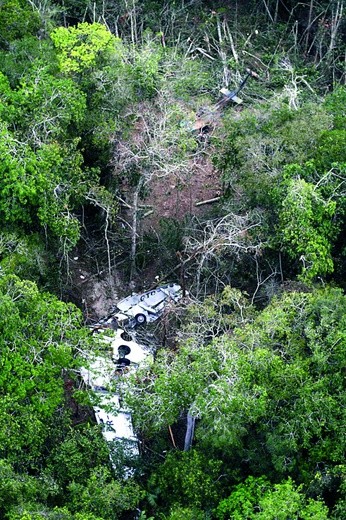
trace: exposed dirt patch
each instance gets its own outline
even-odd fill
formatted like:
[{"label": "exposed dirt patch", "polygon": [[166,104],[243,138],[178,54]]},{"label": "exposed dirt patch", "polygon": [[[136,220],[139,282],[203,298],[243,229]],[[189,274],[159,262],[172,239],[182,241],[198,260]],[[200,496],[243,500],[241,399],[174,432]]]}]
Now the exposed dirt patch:
[{"label": "exposed dirt patch", "polygon": [[149,185],[149,194],[145,201],[148,206],[147,210],[153,213],[141,219],[141,228],[143,232],[151,228],[158,229],[160,217],[169,217],[181,221],[188,215],[200,215],[204,213],[206,209],[207,205],[196,206],[196,203],[203,201],[212,199],[220,196],[222,188],[218,174],[208,157],[203,156],[192,162],[189,173],[177,173],[161,178],[154,176]]},{"label": "exposed dirt patch", "polygon": [[[181,222],[188,216],[203,216],[210,208],[210,203],[200,206],[195,204],[214,199],[222,194],[222,185],[218,172],[214,167],[211,160],[212,150],[209,133],[191,133],[191,138],[198,141],[196,151],[191,159],[181,160],[175,134],[171,130],[169,114],[164,103],[156,107],[143,103],[134,122],[132,131],[126,140],[114,140],[114,174],[117,179],[120,190],[119,200],[121,207],[118,222],[123,232],[124,242],[127,248],[135,228],[138,244],[144,234],[153,232],[160,233],[160,219],[171,218]],[[160,259],[153,256],[152,262],[141,269],[141,273],[133,277],[132,282],[121,280],[120,263],[128,268],[130,260],[120,252],[118,258],[116,254],[118,230],[111,242],[112,276],[109,278],[106,254],[106,246],[103,239],[104,229],[101,222],[98,230],[93,230],[93,240],[88,236],[75,252],[70,265],[70,290],[69,299],[74,301],[82,310],[87,320],[92,321],[107,315],[117,301],[133,290],[146,290],[158,284],[157,275],[167,276],[158,266]],[[187,109],[182,111],[182,118],[189,113]],[[134,228],[134,216],[137,220]]]},{"label": "exposed dirt patch", "polygon": [[[153,175],[147,186],[145,198],[139,200],[138,212],[139,232],[144,233],[150,230],[159,231],[161,218],[172,218],[182,222],[186,216],[191,215],[201,216],[209,209],[212,202],[195,206],[198,203],[218,198],[222,193],[222,183],[218,172],[214,167],[209,156],[201,155],[190,161],[188,171],[179,171],[162,176],[158,175]],[[122,187],[123,198],[130,206],[123,206],[123,217],[131,226],[132,211],[133,189],[125,182]]]},{"label": "exposed dirt patch", "polygon": [[[217,197],[221,194],[221,184],[219,176],[213,165],[210,157],[213,151],[210,142],[210,134],[220,117],[220,111],[210,108],[216,119],[198,131],[193,131],[197,116],[191,111],[191,107],[174,99],[160,97],[154,102],[145,102],[134,108],[135,118],[131,131],[126,140],[114,140],[114,174],[120,182],[120,190],[126,203],[123,208],[125,218],[130,225],[133,218],[133,204],[139,194],[137,215],[140,232],[145,232],[152,228],[158,231],[160,218],[172,218],[182,221],[186,215],[201,215],[206,211],[206,206],[196,206],[196,203]],[[181,152],[185,146],[187,150],[185,160]],[[195,152],[191,146],[192,141],[196,146]],[[138,178],[132,176],[135,171]]]},{"label": "exposed dirt patch", "polygon": [[114,269],[110,278],[107,268],[99,268],[98,264],[86,254],[84,248],[80,246],[78,252],[75,249],[75,254],[70,259],[69,264],[67,293],[68,299],[78,306],[83,312],[84,317],[87,322],[94,322],[108,314],[116,301],[122,297],[119,293],[124,291],[124,285],[117,272]]}]

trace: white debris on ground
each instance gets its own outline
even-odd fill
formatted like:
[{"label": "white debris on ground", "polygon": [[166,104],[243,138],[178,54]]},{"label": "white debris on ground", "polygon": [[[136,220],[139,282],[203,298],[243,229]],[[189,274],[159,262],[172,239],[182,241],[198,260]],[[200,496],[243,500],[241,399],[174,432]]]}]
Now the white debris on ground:
[{"label": "white debris on ground", "polygon": [[[85,384],[95,392],[99,404],[93,407],[97,424],[102,425],[102,435],[108,443],[118,441],[126,444],[125,451],[128,456],[139,456],[138,440],[133,430],[131,413],[121,405],[120,396],[112,393],[112,387],[116,379],[136,369],[140,364],[153,358],[148,348],[132,340],[124,340],[122,336],[127,333],[122,329],[118,329],[113,335],[104,335],[99,339],[108,346],[109,355],[88,357],[88,368],[81,367],[80,372]],[[124,475],[130,476],[128,469]]]},{"label": "white debris on ground", "polygon": [[152,322],[158,319],[162,314],[166,306],[172,302],[176,302],[182,298],[182,290],[180,285],[171,283],[141,294],[134,293],[120,301],[116,305],[118,311],[113,317],[121,323],[128,319],[130,327]]},{"label": "white debris on ground", "polygon": [[[121,409],[119,396],[108,394],[100,398],[100,406],[95,406],[94,409],[95,417],[98,424],[102,426],[102,433],[105,440],[109,443],[116,441],[127,441],[126,446],[126,451],[128,456],[135,457],[139,455],[138,440],[133,430],[131,412]],[[116,412],[107,412],[108,407],[109,407]]]},{"label": "white debris on ground", "polygon": [[[118,323],[127,321],[130,327],[153,321],[159,318],[168,304],[172,302],[177,302],[182,296],[181,287],[177,284],[169,284],[143,294],[134,294],[120,301],[117,306],[121,313],[114,314],[109,318],[102,320],[92,328],[94,333],[101,332],[100,340],[108,349],[108,354],[87,357],[88,368],[82,367],[79,372],[85,384],[95,392],[98,399],[98,405],[93,407],[97,423],[102,426],[102,433],[105,440],[109,443],[117,441],[122,443],[126,455],[135,457],[139,455],[138,439],[135,434],[133,429],[131,412],[123,407],[120,396],[112,392],[112,387],[114,383],[132,372],[145,362],[150,363],[153,357],[149,347],[137,343],[129,333],[123,329],[118,327]],[[129,478],[133,473],[130,468],[124,468],[124,475]],[[113,465],[112,455],[110,451],[110,457]]]},{"label": "white debris on ground", "polygon": [[80,373],[86,385],[91,388],[95,391],[105,391],[111,387],[112,372],[114,371],[114,366],[111,360],[104,357],[98,356],[93,359],[89,358],[89,368],[87,369],[83,367],[80,368]]}]

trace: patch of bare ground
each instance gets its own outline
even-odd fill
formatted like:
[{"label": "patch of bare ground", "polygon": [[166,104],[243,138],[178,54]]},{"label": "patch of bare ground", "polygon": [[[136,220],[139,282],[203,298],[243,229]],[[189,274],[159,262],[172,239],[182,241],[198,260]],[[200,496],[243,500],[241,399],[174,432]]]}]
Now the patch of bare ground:
[{"label": "patch of bare ground", "polygon": [[144,202],[148,205],[147,211],[153,211],[145,217],[141,219],[141,230],[144,232],[152,228],[157,230],[159,226],[159,222],[161,218],[173,218],[181,222],[188,215],[202,215],[206,210],[207,205],[196,206],[196,203],[213,199],[220,196],[222,187],[218,173],[213,166],[209,157],[205,156],[200,156],[190,162],[189,172],[175,172],[162,178],[154,176],[150,182],[149,187],[149,193]]},{"label": "patch of bare ground", "polygon": [[[167,113],[168,105],[162,99],[158,106],[144,103],[137,109],[132,131],[125,141],[115,139],[113,164],[114,174],[118,181],[120,210],[118,222],[128,237],[136,236],[138,242],[145,233],[160,232],[160,219],[171,218],[181,222],[188,216],[201,216],[209,210],[211,204],[195,205],[201,202],[213,200],[222,194],[222,186],[219,174],[212,164],[211,157],[212,150],[209,133],[191,134],[198,142],[198,150],[185,160],[174,160],[176,151],[175,143]],[[131,281],[122,279],[123,265],[118,264],[116,257],[112,263],[112,276],[109,276],[107,267],[100,268],[98,262],[101,245],[93,248],[90,246],[77,249],[70,263],[70,277],[71,299],[81,308],[87,321],[94,321],[108,314],[110,310],[123,295],[134,290],[140,291],[148,289],[158,284],[157,275],[168,275],[159,271],[160,259],[154,258],[150,265],[140,272],[133,273]],[[138,171],[140,180],[135,185],[131,177],[131,171]],[[129,255],[126,261],[121,253],[121,262],[127,261],[127,273],[131,261]],[[181,118],[188,114],[187,107],[182,107]],[[100,230],[98,234],[101,241],[104,230]],[[106,265],[104,258],[101,265]],[[88,239],[85,243],[93,243]]]},{"label": "patch of bare ground", "polygon": [[128,293],[129,289],[124,272],[117,266],[123,250],[119,245],[119,235],[110,235],[111,272],[109,272],[107,253],[107,245],[105,241],[103,220],[92,211],[88,217],[84,219],[81,239],[75,249],[69,253],[68,261],[62,265],[61,282],[64,298],[78,306],[82,310],[86,323],[92,323],[109,314],[115,303]]},{"label": "patch of bare ground", "polygon": [[[142,234],[152,231],[159,231],[161,217],[172,218],[182,222],[187,215],[202,216],[210,205],[195,206],[199,202],[209,200],[220,196],[222,188],[219,176],[210,159],[207,155],[200,155],[192,161],[188,172],[175,172],[163,177],[153,175],[148,186],[148,194],[144,200],[140,200],[138,215],[139,224],[137,233]],[[114,267],[110,278],[107,267],[99,268],[96,257],[83,247],[75,250],[70,262],[69,269],[70,289],[68,297],[81,308],[87,322],[96,321],[108,314],[116,302],[127,292],[134,290],[146,290],[158,284],[156,277],[158,273],[157,264],[158,259],[153,259],[153,263],[137,276],[131,285],[122,278],[121,271]],[[122,216],[131,226],[132,209],[125,206],[122,209]],[[127,185],[123,190],[123,196],[131,205],[132,199],[132,189]]]},{"label": "patch of bare ground", "polygon": [[66,289],[68,299],[77,305],[83,312],[84,318],[88,323],[93,322],[107,315],[114,304],[119,298],[119,294],[123,285],[122,281],[120,280],[117,272],[114,269],[110,278],[107,269],[99,270],[93,262],[88,260],[80,249],[78,256],[75,256],[70,260],[68,278],[68,286]]},{"label": "patch of bare ground", "polygon": [[[148,185],[148,194],[139,206],[139,219],[138,232],[139,236],[148,233],[160,233],[160,219],[165,218],[172,218],[182,223],[187,216],[203,216],[211,208],[211,202],[196,207],[196,203],[210,201],[221,196],[222,190],[222,184],[218,172],[207,155],[200,155],[190,162],[189,171],[175,172],[162,177],[153,175]],[[176,258],[176,270],[164,272],[160,258],[153,256],[152,261],[134,277],[134,282],[138,290],[148,290],[158,284],[161,280],[168,281],[173,279],[181,283],[179,266],[180,260]],[[132,211],[128,211],[129,217]],[[130,196],[127,200],[132,200]]]},{"label": "patch of bare ground", "polygon": [[[215,198],[221,195],[221,183],[218,173],[213,166],[210,156],[212,152],[209,132],[212,132],[220,117],[221,112],[211,107],[209,111],[214,118],[201,127],[199,132],[193,130],[197,117],[188,105],[161,94],[154,102],[144,102],[133,108],[134,120],[131,131],[126,140],[114,139],[114,157],[113,161],[114,175],[120,182],[120,190],[122,194],[124,217],[130,226],[133,222],[133,217],[136,213],[136,231],[140,234],[151,229],[158,230],[160,219],[164,217],[182,221],[186,215],[202,215],[205,211],[205,206],[196,206],[196,203]],[[181,147],[188,141],[198,140],[198,150],[187,152],[185,158],[181,156]],[[136,171],[139,180],[134,183],[129,182],[128,172]]]},{"label": "patch of bare ground", "polygon": [[[161,218],[172,218],[182,222],[186,216],[202,216],[210,207],[211,202],[222,194],[222,184],[219,173],[213,165],[209,156],[201,154],[189,161],[189,167],[182,171],[176,171],[162,176],[158,175],[153,175],[147,185],[146,196],[139,199],[138,210],[138,231],[142,234],[151,230],[159,231]],[[124,180],[122,187],[122,199],[125,203],[122,207],[122,215],[130,226],[133,209],[132,202],[134,189]],[[199,206],[200,202],[207,202]]]}]

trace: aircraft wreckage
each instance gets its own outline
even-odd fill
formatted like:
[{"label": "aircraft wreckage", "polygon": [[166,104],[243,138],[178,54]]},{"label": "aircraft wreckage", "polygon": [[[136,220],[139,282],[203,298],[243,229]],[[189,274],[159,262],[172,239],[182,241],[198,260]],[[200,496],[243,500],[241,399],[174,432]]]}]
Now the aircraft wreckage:
[{"label": "aircraft wreckage", "polygon": [[[133,429],[131,411],[124,407],[120,397],[112,389],[115,383],[119,384],[125,378],[139,367],[153,360],[152,349],[134,340],[129,329],[157,320],[162,314],[169,304],[176,303],[181,299],[183,294],[179,284],[167,284],[145,293],[139,294],[134,293],[130,296],[118,302],[113,312],[106,318],[101,320],[92,327],[93,334],[101,333],[100,340],[107,348],[108,355],[95,355],[89,354],[86,358],[86,367],[80,368],[80,373],[85,385],[93,391],[98,404],[93,407],[96,421],[102,428],[102,434],[107,443],[120,443],[126,456],[135,457],[139,455],[139,443]],[[124,477],[129,477],[132,473],[131,468],[124,468]],[[113,465],[112,452],[112,447],[110,447],[110,457]],[[120,323],[123,328],[119,328]]]},{"label": "aircraft wreckage", "polygon": [[200,133],[208,133],[219,121],[222,115],[223,110],[229,103],[233,103],[237,105],[242,105],[243,101],[238,95],[246,85],[247,81],[251,78],[258,80],[260,80],[260,76],[251,69],[247,68],[243,77],[239,85],[232,91],[226,88],[221,88],[220,91],[222,98],[211,107],[200,107],[196,114],[195,121],[193,122],[185,122],[181,123],[190,130],[199,132]]}]

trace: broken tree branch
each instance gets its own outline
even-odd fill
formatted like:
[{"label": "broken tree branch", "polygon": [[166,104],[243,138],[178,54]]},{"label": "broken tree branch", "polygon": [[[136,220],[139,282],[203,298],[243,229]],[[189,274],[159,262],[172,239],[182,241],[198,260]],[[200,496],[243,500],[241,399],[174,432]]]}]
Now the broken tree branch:
[{"label": "broken tree branch", "polygon": [[197,207],[204,205],[213,203],[219,201],[221,197],[219,196],[216,197],[202,201],[196,202],[195,205]]}]

